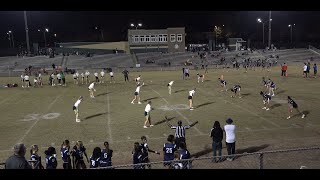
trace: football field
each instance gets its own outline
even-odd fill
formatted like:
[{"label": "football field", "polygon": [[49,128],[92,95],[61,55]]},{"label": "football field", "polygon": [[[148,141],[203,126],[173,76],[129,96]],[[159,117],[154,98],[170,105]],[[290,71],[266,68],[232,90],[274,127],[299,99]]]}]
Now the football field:
[{"label": "football field", "polygon": [[[187,145],[190,152],[194,157],[212,156],[209,133],[215,121],[220,121],[221,126],[225,125],[226,118],[232,118],[236,127],[236,150],[254,147],[262,147],[258,151],[317,146],[320,141],[320,110],[320,87],[319,78],[302,78],[302,67],[289,67],[288,77],[281,77],[280,67],[275,67],[269,72],[260,68],[255,71],[251,70],[245,73],[244,69],[211,69],[205,75],[205,83],[197,83],[197,72],[204,74],[203,70],[196,71],[191,69],[189,79],[182,80],[182,71],[130,72],[129,82],[124,82],[123,74],[115,72],[116,83],[109,83],[108,73],[104,84],[96,84],[95,98],[89,98],[88,85],[73,85],[72,75],[67,75],[67,87],[58,86],[52,87],[48,85],[48,77],[44,75],[43,79],[45,86],[41,88],[21,88],[20,77],[0,78],[0,84],[13,83],[19,83],[19,88],[0,88],[0,108],[1,112],[0,127],[0,162],[4,162],[12,153],[13,145],[22,141],[27,147],[26,159],[30,157],[29,151],[32,144],[38,144],[41,148],[39,154],[44,158],[44,151],[50,146],[55,146],[57,151],[58,167],[62,167],[60,152],[60,146],[65,139],[69,139],[72,147],[77,140],[82,140],[90,157],[95,146],[103,147],[103,141],[108,141],[113,152],[113,165],[132,164],[132,152],[134,142],[139,142],[142,135],[147,136],[150,149],[162,152],[162,148],[168,135],[175,133],[166,124],[165,115],[169,119],[171,124],[176,125],[179,119],[186,125],[198,121],[200,122],[186,132]],[[262,83],[262,77],[268,77],[276,83],[277,89],[271,101],[271,107],[269,111],[263,110],[262,98],[258,92],[265,89]],[[306,115],[304,119],[294,110],[295,116],[287,120],[288,113],[287,96],[291,96]],[[141,89],[140,94],[142,104],[131,104],[136,86],[134,79],[140,74],[145,84]],[[144,108],[150,99],[154,109],[151,113],[151,119],[154,126],[144,130]],[[72,107],[79,96],[84,96],[83,100],[79,106],[79,117],[82,121],[77,124]],[[190,111],[188,107],[188,91],[195,87],[197,88],[194,97],[194,110]],[[242,98],[231,98],[232,93],[229,89],[236,84],[241,84]],[[222,74],[227,82],[228,92],[222,91],[218,79]],[[163,155],[150,154],[151,161],[162,161]],[[167,83],[174,81],[171,95],[168,94]],[[223,144],[223,155],[227,154],[224,142]],[[32,83],[33,77],[30,77]]]}]

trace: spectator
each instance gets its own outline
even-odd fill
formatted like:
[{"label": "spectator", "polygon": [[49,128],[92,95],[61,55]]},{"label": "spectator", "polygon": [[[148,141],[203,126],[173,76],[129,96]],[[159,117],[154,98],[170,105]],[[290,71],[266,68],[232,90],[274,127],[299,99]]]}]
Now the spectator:
[{"label": "spectator", "polygon": [[[222,129],[220,126],[220,125],[219,121],[215,121],[212,129],[211,130],[210,137],[211,137],[213,142],[212,143],[213,154],[214,158],[214,162],[218,162],[221,161],[222,149],[223,130]],[[218,158],[215,156],[217,155],[216,153],[218,150],[218,156],[221,156]]]},{"label": "spectator", "polygon": [[235,154],[235,125],[231,124],[233,123],[233,120],[230,118],[229,117],[226,121],[227,124],[224,126],[224,130],[226,134],[226,143],[228,154],[229,155],[227,159],[229,161],[233,161],[234,157],[231,155]]},{"label": "spectator", "polygon": [[57,166],[56,151],[54,147],[49,147],[48,150],[45,151],[46,159],[46,169],[56,169]]},{"label": "spectator", "polygon": [[101,148],[99,147],[95,147],[93,151],[93,153],[91,157],[90,158],[90,168],[96,168],[100,167],[100,163],[101,153],[102,155],[101,150]]},{"label": "spectator", "polygon": [[281,76],[288,76],[286,75],[287,67],[286,63],[285,62],[282,66],[282,71]]},{"label": "spectator", "polygon": [[13,155],[7,159],[5,165],[5,169],[30,169],[32,168],[29,164],[25,158],[26,151],[26,147],[22,144],[19,143],[14,146],[14,155]]},{"label": "spectator", "polygon": [[42,165],[41,160],[41,156],[38,155],[38,149],[39,151],[38,145],[32,145],[31,148],[30,152],[31,156],[30,160],[32,168],[35,169],[44,169],[44,167]]},{"label": "spectator", "polygon": [[53,70],[55,70],[55,66],[56,67],[54,63],[52,65]]}]

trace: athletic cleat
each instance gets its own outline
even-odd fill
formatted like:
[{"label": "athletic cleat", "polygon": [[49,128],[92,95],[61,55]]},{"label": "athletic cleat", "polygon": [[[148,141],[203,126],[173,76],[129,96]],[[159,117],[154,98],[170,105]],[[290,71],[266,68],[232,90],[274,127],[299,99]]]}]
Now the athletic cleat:
[{"label": "athletic cleat", "polygon": [[266,107],[261,108],[264,109],[266,109]]},{"label": "athletic cleat", "polygon": [[149,128],[147,126],[143,126],[143,128]]},{"label": "athletic cleat", "polygon": [[267,108],[266,111],[269,111],[271,109]]},{"label": "athletic cleat", "polygon": [[271,96],[275,96],[275,94],[274,94]]},{"label": "athletic cleat", "polygon": [[190,108],[190,110],[195,110],[192,108]]},{"label": "athletic cleat", "polygon": [[288,116],[287,119],[290,119],[292,117]]},{"label": "athletic cleat", "polygon": [[150,127],[153,127],[155,125],[150,125]]},{"label": "athletic cleat", "polygon": [[131,104],[134,104],[134,102],[131,102]]},{"label": "athletic cleat", "polygon": [[81,122],[80,119],[76,119],[76,122]]},{"label": "athletic cleat", "polygon": [[305,114],[303,114],[301,118],[305,118]]},{"label": "athletic cleat", "polygon": [[143,104],[140,102],[138,102],[138,104]]}]

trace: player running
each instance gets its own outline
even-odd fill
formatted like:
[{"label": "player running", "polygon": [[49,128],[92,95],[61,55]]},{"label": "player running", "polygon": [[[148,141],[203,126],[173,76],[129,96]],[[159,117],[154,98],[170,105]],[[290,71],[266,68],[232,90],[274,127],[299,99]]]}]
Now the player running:
[{"label": "player running", "polygon": [[138,101],[138,104],[141,104],[140,99],[140,88],[143,86],[139,83],[138,82],[134,95],[135,97],[134,98],[131,102],[131,104],[134,104],[134,102],[137,98]]},{"label": "player running", "polygon": [[264,107],[261,109],[265,109],[266,111],[271,110],[269,109],[270,105],[271,96],[265,93],[264,94],[261,90],[260,94],[263,98]]},{"label": "player running", "polygon": [[227,91],[227,87],[226,86],[227,82],[224,80],[220,78],[218,78],[220,82],[220,85],[223,89],[220,91]]},{"label": "player running", "polygon": [[300,118],[305,118],[306,115],[301,112],[298,107],[298,106],[294,100],[289,96],[288,97],[289,112],[288,110],[289,114],[290,115],[286,118],[288,119],[292,118],[291,117],[292,110],[295,109],[303,116]]},{"label": "player running", "polygon": [[204,81],[204,75],[197,73],[198,79],[197,77],[198,81],[199,84],[200,80],[201,79],[202,84]]},{"label": "player running", "polygon": [[236,85],[232,87],[231,90],[233,93],[234,91],[234,95],[230,96],[232,97],[236,97],[238,93],[238,97],[241,98],[240,89],[241,91],[241,86],[240,85]]}]

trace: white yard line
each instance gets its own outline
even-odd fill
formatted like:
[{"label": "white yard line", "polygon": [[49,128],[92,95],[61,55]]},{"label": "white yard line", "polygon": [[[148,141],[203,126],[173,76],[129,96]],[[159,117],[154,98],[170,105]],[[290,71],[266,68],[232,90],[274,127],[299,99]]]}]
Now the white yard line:
[{"label": "white yard line", "polygon": [[207,94],[215,97],[216,98],[222,99],[226,102],[227,102],[232,105],[233,105],[238,108],[243,110],[253,115],[258,117],[263,120],[279,128],[281,127],[281,126],[261,116],[254,112],[247,109],[243,107],[238,105],[239,104],[235,104],[227,100],[226,99],[226,98],[219,97],[215,96],[212,94],[201,89],[198,89],[201,91]]},{"label": "white yard line", "polygon": [[[37,119],[23,135],[18,141],[17,143],[22,143],[24,139],[30,132],[39,121],[40,120],[42,119],[40,118],[38,119]],[[56,102],[64,93],[63,93],[59,95],[48,105],[47,109],[47,113],[51,108]],[[66,91],[67,90],[63,91],[66,92]]]},{"label": "white yard line", "polygon": [[108,90],[108,84],[106,88],[107,92],[107,122],[109,137],[111,143],[113,143],[112,132],[111,124],[111,120],[110,111],[111,113],[110,108],[110,100]]},{"label": "white yard line", "polygon": [[[186,117],[181,113],[177,110],[175,108],[176,113],[177,113],[182,117],[190,124],[191,124],[191,123],[187,117]],[[161,94],[152,88],[151,89],[156,93],[169,105],[169,103],[166,99],[161,96]],[[204,135],[204,133],[202,133],[196,126],[192,127],[201,135]]]}]

